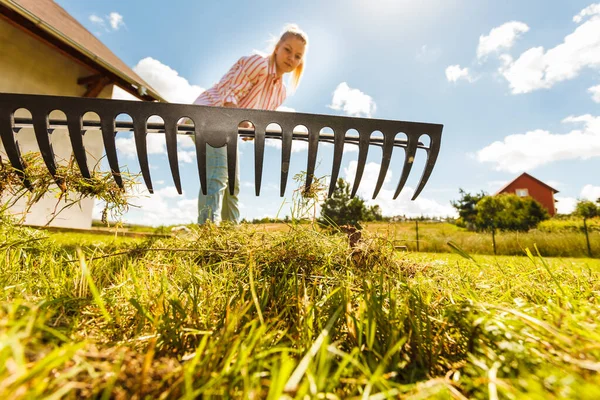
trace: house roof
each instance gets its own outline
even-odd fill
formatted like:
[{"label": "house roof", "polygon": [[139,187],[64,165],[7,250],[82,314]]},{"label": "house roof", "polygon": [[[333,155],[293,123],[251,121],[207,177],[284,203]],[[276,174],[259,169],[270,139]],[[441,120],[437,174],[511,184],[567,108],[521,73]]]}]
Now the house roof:
[{"label": "house roof", "polygon": [[555,189],[543,182],[527,173],[524,172],[516,178],[511,181],[502,188],[497,192],[496,191],[496,195],[501,193],[505,191],[508,187],[518,179],[524,176],[526,176],[537,182],[543,186],[549,189],[554,193],[558,193],[559,191]]},{"label": "house roof", "polygon": [[100,74],[109,78],[111,82],[143,100],[154,101],[152,100],[166,101],[159,94],[110,50],[99,40],[61,7],[52,0],[0,0],[0,14],[24,30],[71,57],[86,65]]}]

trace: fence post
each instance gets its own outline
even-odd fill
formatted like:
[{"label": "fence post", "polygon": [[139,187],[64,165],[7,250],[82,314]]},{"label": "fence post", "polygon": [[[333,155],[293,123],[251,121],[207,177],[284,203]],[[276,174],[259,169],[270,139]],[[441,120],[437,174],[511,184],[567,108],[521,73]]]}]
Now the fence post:
[{"label": "fence post", "polygon": [[586,221],[586,218],[583,219],[584,231],[585,233],[587,246],[588,254],[589,257],[592,258],[592,254],[590,242],[588,232]]},{"label": "fence post", "polygon": [[415,220],[416,224],[416,240],[417,252],[419,252],[419,235],[418,224],[418,220]]}]

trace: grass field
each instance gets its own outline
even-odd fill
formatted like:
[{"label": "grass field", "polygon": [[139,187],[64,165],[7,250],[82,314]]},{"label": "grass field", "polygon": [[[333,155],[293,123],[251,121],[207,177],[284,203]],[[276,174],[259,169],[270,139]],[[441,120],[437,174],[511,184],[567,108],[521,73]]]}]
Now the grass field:
[{"label": "grass field", "polygon": [[[589,233],[590,249],[588,249],[582,219],[566,218],[555,218],[542,222],[537,228],[526,233],[518,232],[500,232],[496,233],[497,255],[524,255],[526,248],[533,249],[537,248],[541,256],[548,257],[589,257],[591,252],[592,257],[600,257],[600,218],[588,219],[587,224]],[[410,251],[440,253],[447,253],[453,251],[447,242],[452,242],[469,253],[476,254],[494,254],[491,233],[472,232],[447,222],[418,222],[419,235],[417,240],[417,228],[415,220],[409,222],[378,222],[364,223],[363,228],[384,238],[394,245],[406,247]],[[132,225],[123,227],[121,231],[131,232],[161,234],[169,234],[171,226],[163,226],[155,228],[147,226]],[[267,232],[290,232],[291,224],[283,223],[262,223],[253,225],[256,230]]]},{"label": "grass field", "polygon": [[[376,234],[398,246],[406,246],[409,251],[417,251],[436,253],[447,253],[453,251],[447,242],[452,241],[469,253],[476,254],[493,254],[492,234],[472,232],[449,223],[439,222],[420,222],[418,226],[419,232],[419,241],[417,245],[416,225],[414,221],[389,223],[377,222],[364,224],[364,229],[372,233]],[[549,257],[588,257],[589,255],[581,221],[548,221],[540,228],[526,233],[512,232],[498,232],[496,238],[498,255],[525,255],[525,249],[528,248],[535,252],[536,246],[542,256]],[[589,223],[590,229],[589,238],[593,257],[600,257],[600,219],[596,218]],[[258,224],[256,229],[267,231],[287,232],[290,228],[289,224],[277,223]]]},{"label": "grass field", "polygon": [[544,258],[533,255],[516,257],[397,252],[389,235],[370,227],[357,247],[351,248],[345,234],[325,234],[306,225],[285,227],[285,232],[263,226],[194,229],[190,234],[180,237],[139,239],[58,234],[17,227],[4,218],[0,225],[0,288],[0,392],[7,398],[223,398],[473,398],[546,398],[600,399],[599,260],[583,258]]},{"label": "grass field", "polygon": [[[588,253],[584,231],[575,230],[571,225],[569,229],[560,226],[553,228],[547,224],[544,230],[532,230],[526,233],[512,232],[500,232],[496,234],[497,251],[498,255],[524,255],[526,247],[532,250],[537,247],[542,256],[551,257],[587,257]],[[492,234],[472,232],[448,223],[419,223],[419,251],[432,252],[449,252],[453,250],[446,244],[451,241],[469,253],[480,254],[493,254]],[[367,224],[366,229],[384,236],[398,243],[405,244],[410,250],[417,251],[416,240],[416,229],[415,222],[385,224],[381,223]],[[600,256],[600,231],[594,230],[589,233],[592,255]]]}]

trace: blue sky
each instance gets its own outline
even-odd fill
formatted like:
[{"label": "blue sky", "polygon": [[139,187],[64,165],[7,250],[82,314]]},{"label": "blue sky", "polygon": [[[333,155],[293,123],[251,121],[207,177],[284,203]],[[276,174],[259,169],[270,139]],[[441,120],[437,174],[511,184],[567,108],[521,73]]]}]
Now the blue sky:
[{"label": "blue sky", "polygon": [[[216,82],[238,58],[269,47],[269,38],[276,37],[287,22],[297,23],[310,37],[306,71],[297,93],[286,100],[284,107],[301,112],[440,123],[444,124],[441,153],[428,185],[414,203],[409,200],[417,184],[424,158],[420,153],[403,194],[395,201],[391,198],[399,178],[403,152],[395,154],[384,188],[376,201],[387,215],[452,215],[450,200],[458,199],[458,190],[495,192],[524,171],[558,189],[558,212],[570,212],[577,198],[600,198],[600,2],[545,0],[486,2],[474,0],[435,1],[391,0],[216,2],[172,1],[60,0],[56,1],[171,102],[190,102],[203,90]],[[150,159],[156,194],[138,198],[139,209],[130,210],[124,220],[155,225],[192,222],[196,215],[196,197],[199,185],[192,144],[180,140],[184,196],[175,194],[162,143],[157,141]],[[291,196],[296,185],[290,178],[306,168],[307,152],[300,146],[295,148],[285,200],[279,197],[279,148],[267,147],[261,197],[254,196],[253,151],[251,142],[240,144],[242,173],[241,212],[246,219],[289,214]],[[359,194],[370,199],[378,172],[380,150],[371,151]],[[119,138],[120,158],[133,171],[140,170],[130,150],[133,143],[126,135]],[[358,152],[345,151],[341,176],[352,180]],[[332,158],[331,149],[320,149],[317,176],[330,174]]]}]

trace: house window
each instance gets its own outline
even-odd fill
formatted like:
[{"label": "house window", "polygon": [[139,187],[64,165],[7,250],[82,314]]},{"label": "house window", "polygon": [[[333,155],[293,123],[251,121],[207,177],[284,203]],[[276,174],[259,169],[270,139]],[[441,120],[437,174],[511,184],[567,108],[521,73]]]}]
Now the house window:
[{"label": "house window", "polygon": [[520,197],[525,197],[529,195],[528,190],[529,189],[524,188],[522,189],[516,189],[516,195]]}]

